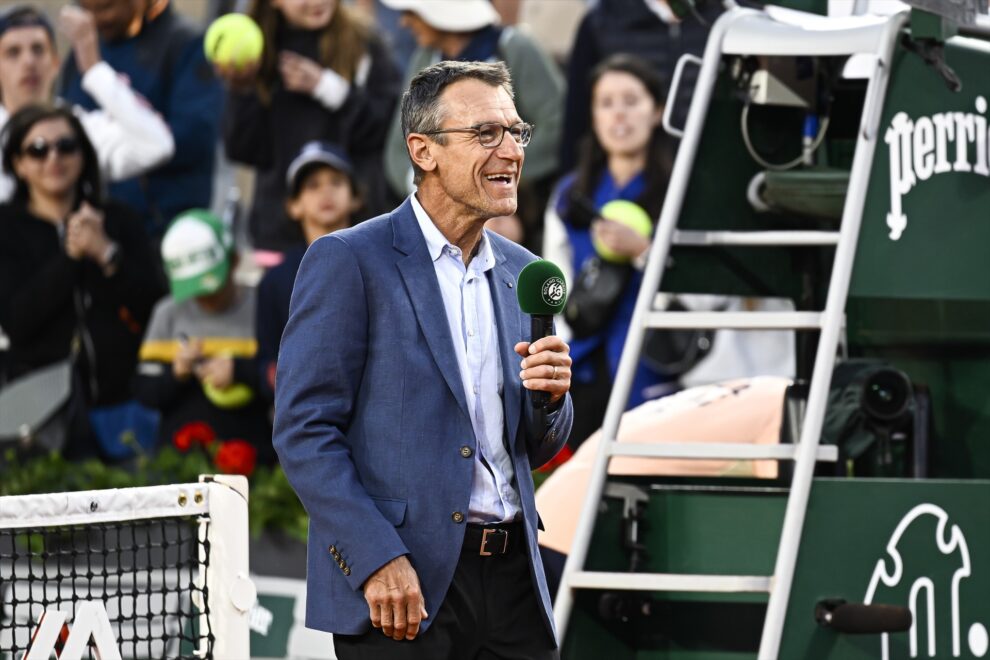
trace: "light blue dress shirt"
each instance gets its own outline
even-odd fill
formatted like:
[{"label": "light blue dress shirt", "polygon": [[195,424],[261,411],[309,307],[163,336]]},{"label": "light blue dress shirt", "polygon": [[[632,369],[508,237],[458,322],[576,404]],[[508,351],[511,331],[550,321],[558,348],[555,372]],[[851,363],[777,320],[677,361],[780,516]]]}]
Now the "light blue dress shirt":
[{"label": "light blue dress shirt", "polygon": [[411,203],[434,265],[454,345],[454,354],[469,408],[477,445],[474,455],[474,474],[468,514],[468,522],[486,523],[512,520],[521,515],[521,506],[514,482],[514,468],[504,440],[505,432],[501,359],[498,346],[498,334],[487,272],[495,266],[495,260],[488,237],[483,233],[476,254],[465,267],[461,250],[446,239],[413,194]]}]

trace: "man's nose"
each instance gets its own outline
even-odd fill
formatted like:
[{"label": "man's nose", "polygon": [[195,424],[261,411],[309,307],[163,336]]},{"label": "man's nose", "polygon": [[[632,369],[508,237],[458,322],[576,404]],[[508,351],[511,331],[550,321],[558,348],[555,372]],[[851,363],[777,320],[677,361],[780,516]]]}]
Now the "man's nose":
[{"label": "man's nose", "polygon": [[525,153],[524,149],[512,136],[507,130],[504,135],[501,143],[496,151],[498,156],[507,160],[520,161],[524,159]]}]

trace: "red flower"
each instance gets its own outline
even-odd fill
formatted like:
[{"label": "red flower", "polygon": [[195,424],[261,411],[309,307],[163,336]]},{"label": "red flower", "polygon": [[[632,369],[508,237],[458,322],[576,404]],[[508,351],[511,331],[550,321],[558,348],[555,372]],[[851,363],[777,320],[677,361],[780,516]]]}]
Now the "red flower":
[{"label": "red flower", "polygon": [[550,473],[558,467],[568,461],[574,454],[574,452],[569,445],[565,444],[552,459],[536,470],[541,473]]},{"label": "red flower", "polygon": [[257,449],[247,441],[234,439],[226,441],[221,443],[215,458],[215,464],[224,473],[249,476],[254,472],[257,455]]},{"label": "red flower", "polygon": [[195,444],[200,444],[204,446],[208,446],[216,440],[216,436],[215,432],[209,424],[201,421],[195,421],[186,424],[179,429],[173,436],[173,443],[180,452],[187,452]]}]

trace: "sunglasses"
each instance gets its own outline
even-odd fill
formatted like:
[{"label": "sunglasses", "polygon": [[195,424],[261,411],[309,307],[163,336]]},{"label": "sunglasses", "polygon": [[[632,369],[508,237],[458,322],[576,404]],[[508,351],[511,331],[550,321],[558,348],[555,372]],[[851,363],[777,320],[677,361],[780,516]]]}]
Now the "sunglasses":
[{"label": "sunglasses", "polygon": [[53,149],[57,155],[64,156],[73,155],[79,152],[81,148],[79,140],[74,137],[63,137],[56,140],[52,143],[47,142],[44,138],[38,138],[22,148],[21,153],[26,156],[39,161],[46,159]]}]

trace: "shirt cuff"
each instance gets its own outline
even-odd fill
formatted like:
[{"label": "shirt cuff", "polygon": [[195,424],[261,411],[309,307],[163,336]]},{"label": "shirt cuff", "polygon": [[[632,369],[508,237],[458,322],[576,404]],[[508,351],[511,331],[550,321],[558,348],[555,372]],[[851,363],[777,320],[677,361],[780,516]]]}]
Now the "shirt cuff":
[{"label": "shirt cuff", "polygon": [[313,92],[313,97],[330,110],[336,110],[340,108],[346,100],[350,90],[350,84],[341,76],[335,72],[329,69],[324,69],[319,81]]},{"label": "shirt cuff", "polygon": [[81,81],[81,85],[84,91],[95,98],[99,96],[101,91],[105,91],[111,88],[116,83],[117,73],[106,61],[100,61],[92,66],[82,77]]}]

